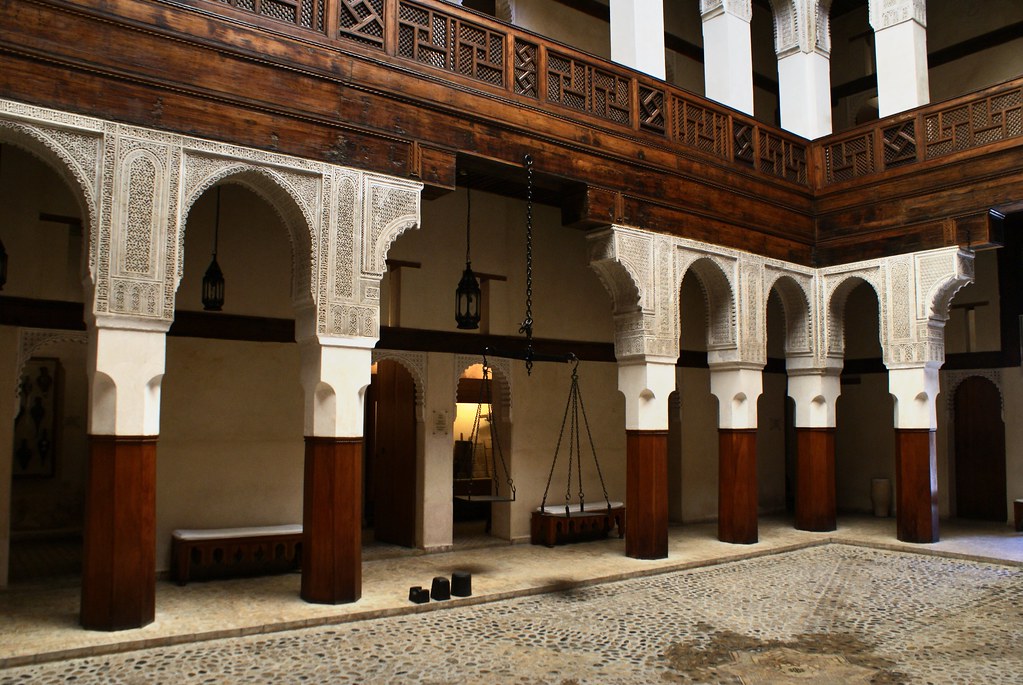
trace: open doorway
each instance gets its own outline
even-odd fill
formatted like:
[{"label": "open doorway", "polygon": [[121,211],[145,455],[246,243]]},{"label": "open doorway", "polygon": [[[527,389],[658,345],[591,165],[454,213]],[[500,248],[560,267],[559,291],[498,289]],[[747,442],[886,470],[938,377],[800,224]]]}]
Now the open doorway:
[{"label": "open doorway", "polygon": [[1007,516],[1005,425],[1002,415],[1001,399],[998,387],[991,380],[977,376],[972,376],[963,380],[955,391],[954,406],[956,513],[958,518],[1006,522]]}]

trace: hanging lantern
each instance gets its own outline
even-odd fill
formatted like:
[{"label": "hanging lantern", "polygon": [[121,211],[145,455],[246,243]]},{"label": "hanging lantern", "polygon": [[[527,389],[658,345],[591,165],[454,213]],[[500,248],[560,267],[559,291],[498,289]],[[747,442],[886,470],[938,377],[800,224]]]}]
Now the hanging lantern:
[{"label": "hanging lantern", "polygon": [[205,311],[221,311],[224,303],[225,283],[222,271],[217,261],[217,252],[220,217],[220,198],[221,188],[217,186],[214,239],[212,255],[212,260],[204,275],[202,282],[202,301]]},{"label": "hanging lantern", "polygon": [[478,329],[481,316],[480,308],[481,296],[481,289],[478,281],[471,268],[470,251],[471,189],[467,186],[466,242],[466,267],[456,290],[456,315],[457,329]]}]

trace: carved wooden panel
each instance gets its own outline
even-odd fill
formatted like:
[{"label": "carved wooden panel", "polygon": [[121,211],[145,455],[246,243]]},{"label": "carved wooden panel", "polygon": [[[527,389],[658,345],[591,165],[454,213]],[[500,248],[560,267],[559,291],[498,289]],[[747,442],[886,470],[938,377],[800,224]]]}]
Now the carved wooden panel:
[{"label": "carved wooden panel", "polygon": [[754,167],[756,162],[755,135],[755,127],[751,124],[735,120],[733,123],[733,132],[734,146],[733,159],[738,162]]},{"label": "carved wooden panel", "polygon": [[926,155],[928,159],[1018,136],[1023,134],[1023,89],[1016,88],[998,93],[924,116]]},{"label": "carved wooden panel", "polygon": [[384,48],[384,0],[338,0],[339,6],[339,36],[382,49]]},{"label": "carved wooden panel", "polygon": [[910,120],[882,129],[883,161],[885,168],[894,168],[917,160],[917,148],[915,130],[915,120]]},{"label": "carved wooden panel", "polygon": [[674,128],[672,136],[675,140],[689,146],[724,158],[728,157],[728,117],[723,113],[699,106],[677,97],[674,100]]},{"label": "carved wooden panel", "polygon": [[759,134],[760,151],[758,167],[760,171],[797,183],[807,183],[807,176],[806,147],[772,134],[761,128]]},{"label": "carved wooden panel", "polygon": [[875,172],[873,131],[848,139],[825,145],[824,149],[826,182],[831,183],[848,180]]},{"label": "carved wooden panel", "polygon": [[547,71],[547,96],[548,100],[621,124],[629,125],[631,120],[630,80],[582,61],[548,50]]},{"label": "carved wooden panel", "polygon": [[323,31],[324,27],[325,0],[218,0],[223,3],[231,5],[239,9],[308,29]]},{"label": "carved wooden panel", "polygon": [[537,59],[538,49],[537,45],[516,38],[514,48],[514,90],[516,94],[538,98],[538,70]]},{"label": "carved wooden panel", "polygon": [[640,128],[662,134],[666,131],[666,123],[665,104],[666,100],[664,91],[641,85],[639,86]]},{"label": "carved wooden panel", "polygon": [[400,2],[399,7],[398,36],[397,54],[402,57],[498,86],[503,86],[504,45],[505,35],[441,12],[409,2]]}]

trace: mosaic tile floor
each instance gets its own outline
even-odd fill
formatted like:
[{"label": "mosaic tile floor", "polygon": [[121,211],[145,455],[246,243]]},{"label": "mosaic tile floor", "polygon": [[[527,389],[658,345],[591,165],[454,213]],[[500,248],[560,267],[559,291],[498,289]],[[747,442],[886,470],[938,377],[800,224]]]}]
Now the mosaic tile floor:
[{"label": "mosaic tile floor", "polygon": [[0,683],[327,683],[445,683],[581,685],[591,683],[1016,683],[1023,679],[1023,572],[1021,567],[840,544],[828,544],[715,565],[483,604],[272,634],[211,641],[1,670]]}]

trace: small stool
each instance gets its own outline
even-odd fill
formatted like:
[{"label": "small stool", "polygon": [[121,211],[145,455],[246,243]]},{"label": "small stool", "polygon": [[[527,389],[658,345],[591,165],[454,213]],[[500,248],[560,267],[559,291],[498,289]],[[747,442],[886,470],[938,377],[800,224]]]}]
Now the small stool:
[{"label": "small stool", "polygon": [[449,600],[451,597],[449,580],[445,577],[435,577],[432,582],[432,586],[430,596],[433,600]]},{"label": "small stool", "polygon": [[1019,532],[1023,531],[1023,499],[1016,499],[1014,502],[1014,524],[1015,531]]},{"label": "small stool", "polygon": [[453,572],[451,580],[451,586],[450,590],[452,596],[465,597],[471,596],[472,592],[471,585],[471,574],[467,572]]},{"label": "small stool", "polygon": [[412,586],[409,591],[409,601],[419,604],[428,603],[430,599],[430,593],[420,586]]}]

